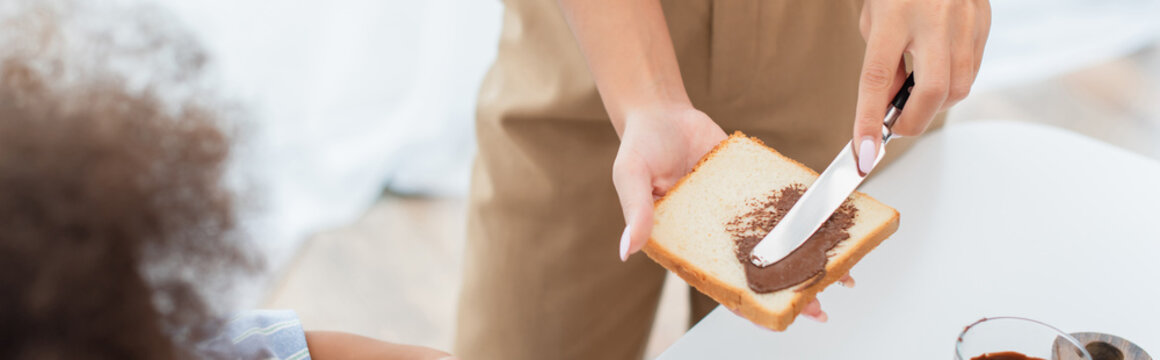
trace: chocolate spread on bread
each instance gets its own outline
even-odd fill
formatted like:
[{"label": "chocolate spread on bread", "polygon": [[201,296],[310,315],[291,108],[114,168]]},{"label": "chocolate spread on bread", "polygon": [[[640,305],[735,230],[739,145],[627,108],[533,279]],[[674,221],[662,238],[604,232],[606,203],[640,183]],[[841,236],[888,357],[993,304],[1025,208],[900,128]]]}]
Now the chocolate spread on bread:
[{"label": "chocolate spread on bread", "polygon": [[825,277],[826,253],[842,241],[849,238],[848,230],[853,224],[857,210],[848,200],[803,244],[783,259],[764,268],[753,265],[750,261],[750,252],[773,228],[792,207],[802,195],[805,189],[802,185],[796,184],[771,193],[765,197],[752,200],[747,203],[750,210],[738,216],[726,224],[726,230],[733,236],[736,246],[735,251],[738,259],[744,267],[749,286],[755,293],[768,293],[788,288],[812,279],[808,286]]}]

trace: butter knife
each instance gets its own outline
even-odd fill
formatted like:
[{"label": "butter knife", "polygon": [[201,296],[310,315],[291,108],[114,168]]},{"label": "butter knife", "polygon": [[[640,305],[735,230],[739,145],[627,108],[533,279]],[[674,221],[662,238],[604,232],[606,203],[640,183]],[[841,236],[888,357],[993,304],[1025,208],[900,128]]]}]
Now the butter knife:
[{"label": "butter knife", "polygon": [[[791,253],[808,240],[843,203],[862,182],[868,174],[862,174],[858,167],[858,163],[854,150],[855,143],[851,141],[808,188],[801,197],[772,230],[755,246],[750,255],[751,262],[758,267],[764,267],[776,263]],[[879,146],[874,164],[878,164],[885,154],[885,145],[894,137],[892,127],[900,115],[914,85],[913,74],[910,74],[899,91],[893,99],[884,119],[882,127],[882,140]]]}]

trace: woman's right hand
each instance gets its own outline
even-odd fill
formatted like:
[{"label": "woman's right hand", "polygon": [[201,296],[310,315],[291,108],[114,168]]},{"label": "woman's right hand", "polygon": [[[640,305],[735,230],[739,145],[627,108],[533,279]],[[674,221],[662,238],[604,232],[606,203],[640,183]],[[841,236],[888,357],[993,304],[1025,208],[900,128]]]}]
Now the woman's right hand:
[{"label": "woman's right hand", "polygon": [[686,92],[660,0],[627,1],[617,0],[559,0],[560,7],[585,58],[612,124],[622,139],[613,168],[613,178],[627,225],[621,240],[619,254],[622,261],[645,245],[651,231],[654,198],[662,195],[692,168],[701,157],[727,136],[721,128],[702,112],[693,108]]},{"label": "woman's right hand", "polygon": [[686,104],[662,105],[651,108],[635,110],[626,112],[620,130],[621,143],[613,167],[613,180],[627,225],[620,239],[619,254],[622,261],[641,249],[649,239],[653,224],[653,206],[655,199],[662,196],[696,165],[700,158],[727,137],[726,133],[704,113]]},{"label": "woman's right hand", "polygon": [[[701,158],[723,140],[727,138],[727,134],[705,114],[689,105],[680,104],[630,112],[620,121],[614,121],[620,134],[621,142],[613,167],[613,180],[627,225],[620,239],[619,255],[622,261],[642,248],[649,239],[653,224],[653,205],[655,200],[665,194],[685,175],[690,172]],[[801,315],[824,323],[828,318],[816,298],[802,310]],[[855,281],[847,275],[838,281],[848,287],[853,287]]]}]

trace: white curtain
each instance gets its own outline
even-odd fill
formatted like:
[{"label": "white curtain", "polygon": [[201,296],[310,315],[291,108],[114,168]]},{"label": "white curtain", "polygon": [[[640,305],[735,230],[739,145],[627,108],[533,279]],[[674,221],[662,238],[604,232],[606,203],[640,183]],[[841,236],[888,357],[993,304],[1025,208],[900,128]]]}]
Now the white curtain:
[{"label": "white curtain", "polygon": [[247,221],[249,229],[268,253],[274,269],[280,268],[309,234],[352,221],[373,203],[385,185],[404,193],[459,196],[466,192],[469,165],[474,149],[473,124],[475,96],[483,75],[496,53],[502,5],[496,0],[461,1],[451,0],[395,1],[362,0],[156,0],[194,31],[210,52],[223,94],[238,100],[250,112],[237,152],[236,166],[251,185],[250,197],[258,204]]},{"label": "white curtain", "polygon": [[981,70],[973,91],[978,92],[1038,80],[1125,55],[1155,43],[1160,35],[1160,1],[1154,0],[992,0],[992,27]]}]

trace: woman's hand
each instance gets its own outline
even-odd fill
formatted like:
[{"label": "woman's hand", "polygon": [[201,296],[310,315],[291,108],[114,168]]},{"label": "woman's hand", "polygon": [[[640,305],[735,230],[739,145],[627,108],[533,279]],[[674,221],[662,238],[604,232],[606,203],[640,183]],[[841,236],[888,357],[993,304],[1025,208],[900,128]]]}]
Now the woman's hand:
[{"label": "woman's hand", "polygon": [[613,182],[617,191],[627,225],[620,240],[619,254],[622,261],[642,248],[648,240],[653,224],[653,205],[655,199],[665,194],[682,177],[688,173],[702,156],[727,137],[724,131],[705,114],[687,104],[659,105],[655,107],[627,112],[622,122],[621,143],[613,167]]},{"label": "woman's hand", "polygon": [[[582,0],[559,0],[560,6],[584,54],[612,124],[622,140],[613,167],[613,179],[627,225],[620,239],[619,254],[622,261],[645,246],[652,229],[654,200],[672,188],[680,178],[687,174],[702,156],[727,137],[724,131],[705,114],[692,107],[683,84],[662,9],[659,1]],[[826,315],[815,299],[801,313],[824,322]],[[846,277],[841,281],[851,287],[854,281]]]},{"label": "woman's hand", "polygon": [[[653,202],[669,190],[696,165],[700,158],[727,137],[726,133],[705,114],[689,105],[672,105],[632,112],[622,122],[621,144],[613,166],[613,179],[627,225],[620,239],[619,254],[622,261],[642,248],[650,236],[653,224]],[[816,299],[803,308],[801,315],[824,323],[829,318]],[[855,281],[847,275],[838,281],[846,287],[853,287]]]},{"label": "woman's hand", "polygon": [[[828,321],[828,316],[821,308],[820,302],[815,298],[802,309],[800,315],[807,317],[820,322],[824,322]],[[838,280],[838,283],[847,288],[853,288],[855,285],[855,281],[848,273]]]},{"label": "woman's hand", "polygon": [[902,54],[911,54],[916,84],[901,117],[892,128],[896,135],[911,136],[922,134],[937,112],[946,110],[967,96],[978,72],[990,26],[990,8],[988,0],[865,0],[860,21],[860,30],[867,43],[861,74],[854,127],[854,139],[858,152],[860,171],[870,172],[880,144],[882,121],[891,100],[906,77]]},{"label": "woman's hand", "polygon": [[[828,321],[828,315],[822,310],[820,302],[815,298],[805,305],[799,315],[801,315],[819,322],[824,322]],[[855,285],[855,281],[848,273],[838,280],[838,283],[847,288],[853,288]],[[739,317],[744,317],[740,313],[733,309],[729,310]]]}]

